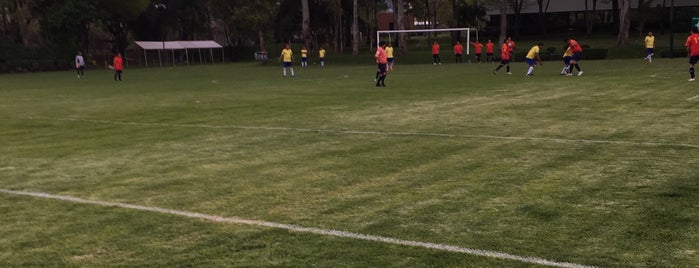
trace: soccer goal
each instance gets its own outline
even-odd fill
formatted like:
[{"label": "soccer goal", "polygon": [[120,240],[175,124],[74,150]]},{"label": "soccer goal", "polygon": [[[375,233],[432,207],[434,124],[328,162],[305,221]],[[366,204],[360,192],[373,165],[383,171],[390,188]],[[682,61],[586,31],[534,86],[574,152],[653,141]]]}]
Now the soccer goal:
[{"label": "soccer goal", "polygon": [[[405,33],[410,34],[429,34],[449,32],[464,32],[465,34],[464,40],[456,40],[461,42],[464,48],[466,56],[470,54],[470,37],[472,29],[470,28],[445,28],[443,29],[430,29],[408,30],[381,30],[377,31],[376,36],[376,45],[378,46],[379,42],[382,41],[381,37],[386,36],[383,41],[393,42],[392,37],[393,34]],[[448,44],[444,44],[446,48]],[[450,48],[452,47],[448,46]]]}]

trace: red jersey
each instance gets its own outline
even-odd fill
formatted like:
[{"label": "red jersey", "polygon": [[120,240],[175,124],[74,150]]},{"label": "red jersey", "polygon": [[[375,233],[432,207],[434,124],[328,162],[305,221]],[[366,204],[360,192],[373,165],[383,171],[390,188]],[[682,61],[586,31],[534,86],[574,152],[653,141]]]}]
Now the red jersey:
[{"label": "red jersey", "polygon": [[375,55],[376,60],[377,64],[386,64],[387,62],[387,56],[386,52],[383,47],[378,47],[376,52]]},{"label": "red jersey", "polygon": [[506,44],[502,44],[501,49],[501,56],[502,60],[510,60],[510,52],[511,48]]},{"label": "red jersey", "polygon": [[571,38],[568,42],[569,48],[572,51],[570,52],[577,53],[582,52],[582,48],[576,40],[572,39]]},{"label": "red jersey", "polygon": [[433,44],[432,49],[432,54],[434,55],[439,54],[439,50],[440,48],[438,44]]},{"label": "red jersey", "polygon": [[483,44],[476,42],[477,43],[472,43],[474,47],[475,53],[480,53],[482,52]]},{"label": "red jersey", "polygon": [[507,47],[509,48],[509,52],[513,52],[515,47],[515,42],[511,40],[510,40],[508,41],[507,42]]},{"label": "red jersey", "polygon": [[695,33],[693,33],[688,37],[686,42],[685,45],[688,49],[689,56],[699,56],[699,34]]},{"label": "red jersey", "polygon": [[494,43],[490,42],[488,42],[485,47],[486,47],[486,53],[492,54],[494,51]]},{"label": "red jersey", "polygon": [[113,66],[115,70],[119,71],[123,70],[123,60],[121,56],[115,56],[114,60],[113,61]]},{"label": "red jersey", "polygon": [[454,49],[454,53],[457,54],[462,54],[463,50],[463,46],[460,44],[456,44],[453,49]]}]

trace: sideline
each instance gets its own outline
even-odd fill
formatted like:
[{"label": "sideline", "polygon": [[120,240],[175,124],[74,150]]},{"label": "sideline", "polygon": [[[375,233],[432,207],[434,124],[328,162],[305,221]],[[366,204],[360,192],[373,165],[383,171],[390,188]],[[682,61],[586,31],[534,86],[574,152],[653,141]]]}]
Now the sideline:
[{"label": "sideline", "polygon": [[279,127],[251,126],[227,125],[186,124],[150,123],[123,121],[116,121],[91,119],[69,118],[29,117],[23,117],[20,119],[31,120],[64,121],[120,125],[147,126],[173,127],[196,128],[219,129],[271,130],[322,133],[353,135],[372,135],[395,136],[412,136],[433,137],[456,138],[483,139],[519,140],[549,142],[572,143],[608,144],[621,145],[655,147],[680,147],[699,148],[699,144],[651,142],[602,140],[578,139],[535,137],[506,136],[488,135],[453,134],[422,132],[398,132],[346,130],[320,129]]},{"label": "sideline", "polygon": [[289,231],[362,240],[387,243],[392,244],[416,247],[461,253],[485,257],[523,262],[523,263],[536,264],[556,267],[579,268],[591,268],[595,266],[589,266],[565,262],[558,262],[535,257],[521,256],[494,251],[466,248],[449,245],[399,239],[381,236],[371,235],[328,229],[322,229],[288,224],[246,219],[235,217],[225,217],[163,208],[143,206],[123,203],[93,200],[89,200],[75,197],[49,194],[45,193],[0,189],[0,193],[19,196],[26,196],[74,202],[75,203],[96,205],[107,207],[116,207],[142,211],[154,212],[181,216],[191,218],[196,218],[216,222],[240,224],[289,230]]}]

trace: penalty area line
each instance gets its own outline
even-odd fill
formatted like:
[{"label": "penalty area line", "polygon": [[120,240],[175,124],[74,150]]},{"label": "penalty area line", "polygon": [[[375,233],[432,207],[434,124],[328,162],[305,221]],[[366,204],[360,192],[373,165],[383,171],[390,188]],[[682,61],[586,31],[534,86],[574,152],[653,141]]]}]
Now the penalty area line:
[{"label": "penalty area line", "polygon": [[213,222],[229,223],[271,228],[284,229],[288,231],[346,238],[400,245],[452,252],[499,259],[516,261],[525,263],[542,265],[554,267],[585,268],[596,267],[566,262],[559,262],[536,257],[520,256],[501,252],[461,247],[450,245],[399,239],[395,238],[328,229],[324,229],[257,220],[246,219],[235,217],[226,217],[164,208],[144,206],[125,203],[83,199],[71,196],[55,195],[46,193],[0,189],[0,193],[19,196],[26,196],[72,202],[82,204],[87,204],[108,207],[116,207],[141,211],[161,213],[205,220]]},{"label": "penalty area line", "polygon": [[699,98],[699,95],[697,95],[693,97],[687,99],[687,101],[691,101]]}]

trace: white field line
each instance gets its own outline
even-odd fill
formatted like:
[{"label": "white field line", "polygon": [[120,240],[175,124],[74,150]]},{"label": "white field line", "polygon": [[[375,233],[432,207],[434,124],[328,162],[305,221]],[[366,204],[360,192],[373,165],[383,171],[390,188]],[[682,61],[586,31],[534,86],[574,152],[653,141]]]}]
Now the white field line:
[{"label": "white field line", "polygon": [[344,130],[320,129],[300,128],[278,127],[252,126],[225,125],[189,124],[146,123],[140,122],[118,121],[89,119],[70,118],[27,117],[22,119],[31,120],[66,121],[120,125],[151,126],[172,127],[197,128],[222,129],[269,130],[307,132],[358,135],[408,136],[438,137],[453,138],[517,140],[548,142],[572,143],[607,144],[636,146],[659,147],[682,147],[699,148],[699,144],[679,143],[648,142],[612,140],[571,139],[561,138],[533,137],[508,136],[486,135],[452,134],[421,132],[399,132]]},{"label": "white field line", "polygon": [[462,253],[484,257],[516,261],[532,264],[536,264],[555,267],[586,268],[595,266],[590,266],[564,262],[558,262],[535,257],[521,256],[495,251],[467,248],[443,244],[398,239],[389,237],[379,236],[328,229],[314,228],[288,224],[246,219],[235,217],[225,217],[163,208],[143,206],[124,203],[93,200],[89,200],[75,197],[49,194],[45,193],[0,189],[0,193],[22,196],[27,196],[86,204],[108,207],[116,207],[142,211],[155,212],[160,213],[200,219],[215,222],[229,223],[281,229],[296,232],[363,240],[438,250],[451,252]]},{"label": "white field line", "polygon": [[691,101],[696,99],[699,98],[699,95],[697,95],[693,97],[687,99],[687,101]]}]

